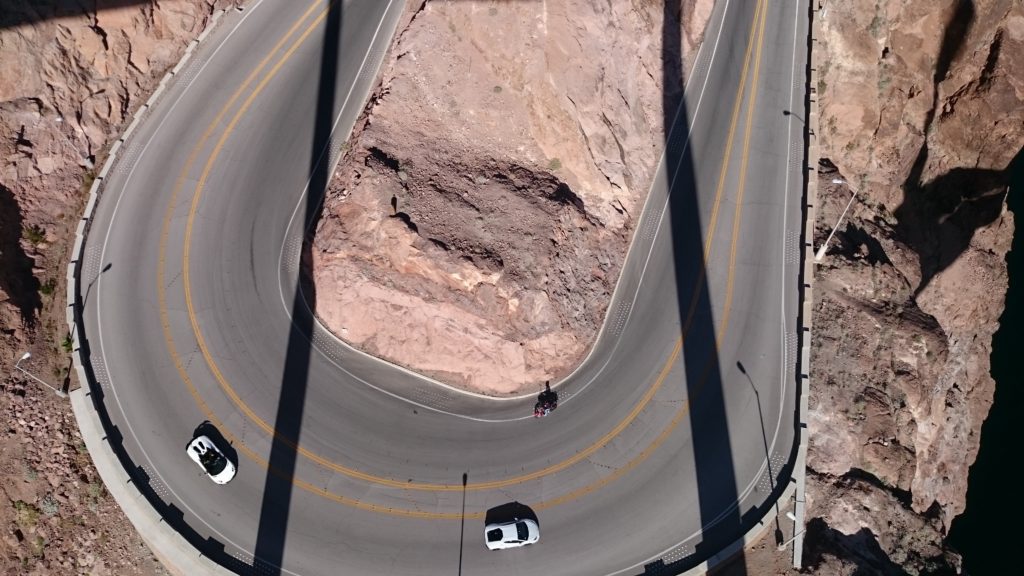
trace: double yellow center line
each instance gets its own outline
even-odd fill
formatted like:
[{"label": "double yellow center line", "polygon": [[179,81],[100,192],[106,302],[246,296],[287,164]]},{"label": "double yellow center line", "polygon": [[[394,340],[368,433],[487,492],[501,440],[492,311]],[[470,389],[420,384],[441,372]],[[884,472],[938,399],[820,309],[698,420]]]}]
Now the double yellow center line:
[{"label": "double yellow center line", "polygon": [[[506,479],[466,485],[406,482],[372,475],[328,460],[277,434],[275,429],[252,410],[229,384],[212,357],[201,331],[192,301],[189,259],[194,221],[206,182],[225,143],[254,100],[313,31],[327,17],[330,5],[318,0],[309,7],[232,95],[195,145],[177,179],[166,211],[160,238],[157,280],[160,317],[168,350],[179,375],[203,413],[241,453],[265,469],[269,469],[269,463],[237,438],[223,424],[200,395],[176,350],[171,330],[167,304],[165,267],[170,225],[178,198],[196,161],[230,111],[251,85],[256,84],[229,121],[214,145],[199,177],[189,210],[185,233],[182,272],[187,313],[199,348],[219,387],[246,417],[266,433],[289,445],[305,458],[327,469],[363,481],[396,489],[443,492],[497,489],[533,480],[568,468],[591,456],[624,430],[648,404],[661,387],[679,356],[684,338],[690,327],[697,308],[700,290],[695,290],[682,332],[656,380],[629,414],[600,439],[571,457],[537,471]],[[736,205],[725,310],[717,338],[719,342],[725,333],[732,293],[732,283],[742,198],[764,27],[767,0],[758,3],[751,29],[733,111],[727,143],[704,249],[705,263],[709,257],[744,92],[756,34],[757,38],[752,90],[748,110],[739,185],[739,199]],[[672,422],[648,447],[625,466],[592,484],[555,499],[537,504],[538,508],[553,506],[592,491],[620,476],[641,462],[668,437],[688,411],[688,403],[683,403]],[[297,478],[289,477],[297,487],[343,504],[367,510],[420,518],[459,519],[462,514],[428,512],[379,506],[336,494]],[[305,22],[306,26],[274,65],[261,77],[274,58],[299,31]],[[704,266],[696,286],[704,282]],[[482,517],[482,513],[466,514],[470,518]],[[270,469],[270,473],[284,476],[281,471]]]}]

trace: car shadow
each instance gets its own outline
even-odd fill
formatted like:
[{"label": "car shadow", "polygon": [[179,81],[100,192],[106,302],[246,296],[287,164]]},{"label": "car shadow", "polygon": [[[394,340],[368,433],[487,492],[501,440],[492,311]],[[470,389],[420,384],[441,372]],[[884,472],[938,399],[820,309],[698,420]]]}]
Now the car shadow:
[{"label": "car shadow", "polygon": [[535,512],[529,507],[517,501],[513,501],[488,509],[485,514],[485,525],[510,522],[521,519],[528,519],[534,521],[540,527],[540,523]]}]

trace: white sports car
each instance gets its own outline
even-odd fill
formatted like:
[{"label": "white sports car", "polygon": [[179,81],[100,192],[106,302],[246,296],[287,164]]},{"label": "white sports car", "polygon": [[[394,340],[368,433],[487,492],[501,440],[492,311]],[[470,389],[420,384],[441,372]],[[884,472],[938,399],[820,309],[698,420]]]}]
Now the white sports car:
[{"label": "white sports car", "polygon": [[212,481],[218,484],[226,484],[235,476],[236,468],[215,445],[208,436],[203,435],[195,438],[189,443],[186,450],[190,458],[199,465]]},{"label": "white sports car", "polygon": [[535,543],[539,540],[540,535],[539,526],[533,519],[516,519],[510,522],[490,524],[485,527],[485,539],[487,547],[491,550],[513,548]]}]

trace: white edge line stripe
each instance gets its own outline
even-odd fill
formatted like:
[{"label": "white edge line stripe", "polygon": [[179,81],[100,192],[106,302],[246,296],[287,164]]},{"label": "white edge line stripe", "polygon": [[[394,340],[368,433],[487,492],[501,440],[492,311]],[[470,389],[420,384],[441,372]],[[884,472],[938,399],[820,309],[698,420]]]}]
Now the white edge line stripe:
[{"label": "white edge line stripe", "polygon": [[[609,574],[606,576],[612,576],[632,570],[663,557],[670,552],[684,545],[696,536],[702,534],[702,530],[698,530],[677,544],[664,550],[660,553],[631,566]],[[738,506],[740,500],[748,495],[753,486],[760,478],[768,464],[767,459],[761,466],[758,472],[753,478],[750,485],[740,494],[734,505],[722,513],[728,513]],[[793,59],[792,57],[790,102],[792,105],[793,91],[793,78],[795,74],[795,63],[796,41],[798,36],[799,26],[794,23]],[[775,431],[769,452],[773,451],[781,425],[782,414],[780,409]],[[788,204],[788,190],[789,164],[787,159],[786,170],[786,194],[784,205]],[[799,9],[802,2],[795,2],[795,23],[799,21]],[[783,377],[783,392],[780,396],[780,407],[784,401],[786,384]],[[791,143],[792,114],[789,121],[790,134],[787,142]],[[785,230],[786,213],[784,210],[784,232]],[[783,316],[783,336],[785,332],[784,315]],[[785,263],[783,263],[783,278],[785,271]],[[785,371],[785,363],[783,363],[783,372]]]},{"label": "white edge line stripe", "polygon": [[[97,289],[96,302],[100,355],[107,373],[110,389],[119,410],[124,417],[125,425],[153,472],[168,491],[184,508],[223,541],[243,552],[247,549],[227,537],[207,522],[189,506],[186,500],[180,497],[159,472],[158,468],[138,438],[117,393],[112,372],[106,359],[103,341],[102,315],[100,311],[102,300],[102,291],[103,283],[101,274],[97,280]],[[253,6],[248,7],[236,26],[232,29],[205,61],[193,78],[187,82],[146,143],[125,179],[124,184],[119,191],[108,225],[101,251],[100,262],[102,266],[115,219],[131,178],[153,140],[191,87],[214,58],[250,15],[263,4],[264,0],[257,0]],[[284,572],[298,576],[295,572],[279,567]]]}]

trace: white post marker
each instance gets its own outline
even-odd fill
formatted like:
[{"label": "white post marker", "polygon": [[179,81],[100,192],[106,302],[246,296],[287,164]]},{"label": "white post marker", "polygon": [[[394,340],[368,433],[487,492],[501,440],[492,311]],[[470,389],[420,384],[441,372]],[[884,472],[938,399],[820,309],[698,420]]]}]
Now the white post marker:
[{"label": "white post marker", "polygon": [[59,396],[63,398],[67,397],[67,394],[44,381],[20,366],[21,362],[31,357],[31,352],[26,352],[19,358],[14,367],[36,381],[45,386],[53,391]]},{"label": "white post marker", "polygon": [[797,530],[797,519],[795,515],[791,512],[786,511],[786,517],[794,522],[794,532],[793,536],[784,542],[778,545],[778,550],[781,551],[785,549],[788,545],[805,531],[803,527]]}]

